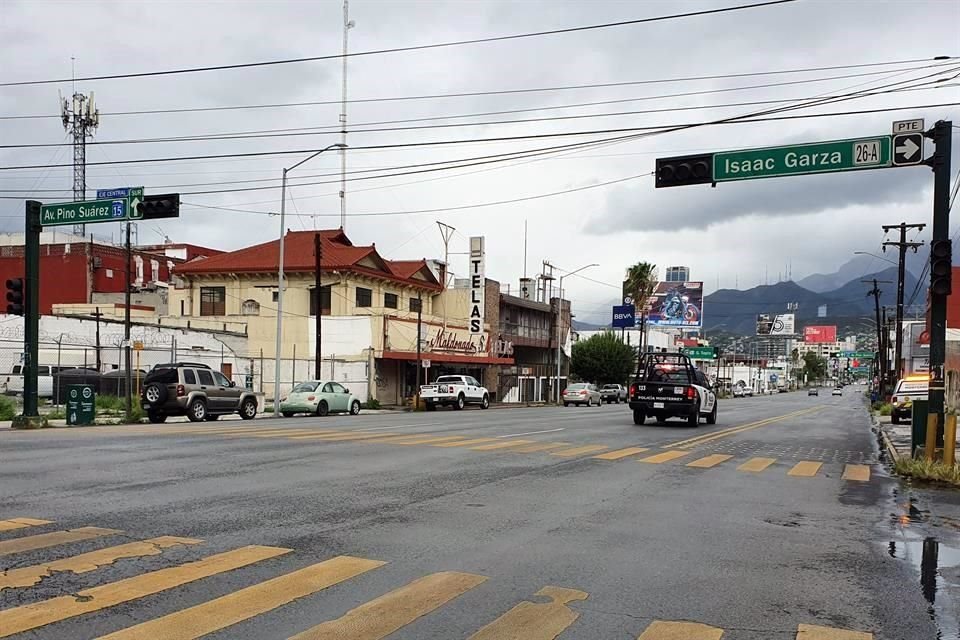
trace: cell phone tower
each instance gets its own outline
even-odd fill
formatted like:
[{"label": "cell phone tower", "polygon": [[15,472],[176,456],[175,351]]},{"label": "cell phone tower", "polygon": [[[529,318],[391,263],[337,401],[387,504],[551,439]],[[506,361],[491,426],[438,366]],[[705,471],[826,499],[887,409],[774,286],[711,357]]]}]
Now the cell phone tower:
[{"label": "cell phone tower", "polygon": [[[86,183],[86,160],[85,153],[86,141],[88,137],[92,138],[94,130],[99,126],[99,111],[95,108],[94,94],[91,90],[89,96],[74,92],[72,99],[61,97],[62,119],[65,130],[73,136],[73,201],[85,201]],[[79,224],[73,227],[74,235],[85,236],[85,225]]]}]

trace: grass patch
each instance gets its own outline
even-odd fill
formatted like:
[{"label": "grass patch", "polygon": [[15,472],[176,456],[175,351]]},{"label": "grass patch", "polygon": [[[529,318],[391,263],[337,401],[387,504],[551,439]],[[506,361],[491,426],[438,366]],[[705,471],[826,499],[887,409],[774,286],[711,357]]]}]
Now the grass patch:
[{"label": "grass patch", "polygon": [[58,409],[45,414],[44,413],[45,417],[49,420],[61,420],[66,418],[65,410],[61,409]]},{"label": "grass patch", "polygon": [[13,400],[4,396],[0,396],[0,420],[12,420],[14,416],[18,414],[17,408]]},{"label": "grass patch", "polygon": [[879,415],[884,416],[891,416],[893,408],[892,404],[888,403],[881,403],[878,409]]},{"label": "grass patch", "polygon": [[381,404],[377,399],[371,398],[367,402],[363,404],[363,408],[369,410],[378,410],[381,408]]},{"label": "grass patch", "polygon": [[956,465],[949,467],[939,461],[930,461],[923,459],[901,458],[894,463],[894,470],[901,475],[924,481],[945,483],[960,487],[960,468]]}]

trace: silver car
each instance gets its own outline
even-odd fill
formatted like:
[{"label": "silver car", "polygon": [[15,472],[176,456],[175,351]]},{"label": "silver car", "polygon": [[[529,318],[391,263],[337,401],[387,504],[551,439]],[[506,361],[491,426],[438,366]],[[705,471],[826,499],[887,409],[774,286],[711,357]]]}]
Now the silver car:
[{"label": "silver car", "polygon": [[562,398],[563,405],[567,407],[572,404],[591,406],[595,405],[601,406],[601,394],[595,385],[586,383],[576,383],[570,385],[563,391]]}]

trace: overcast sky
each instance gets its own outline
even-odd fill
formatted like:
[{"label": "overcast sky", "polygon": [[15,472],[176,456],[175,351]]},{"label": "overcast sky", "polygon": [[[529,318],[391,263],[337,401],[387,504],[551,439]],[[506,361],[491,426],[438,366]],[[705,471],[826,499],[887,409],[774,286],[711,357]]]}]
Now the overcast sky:
[{"label": "overcast sky", "polygon": [[[657,156],[886,134],[895,119],[960,120],[960,107],[926,108],[892,112],[704,127],[506,162],[393,177],[358,178],[409,171],[407,165],[444,162],[603,139],[600,135],[348,152],[348,171],[374,170],[349,176],[346,232],[357,245],[373,243],[390,259],[443,257],[437,219],[457,228],[449,250],[464,253],[470,235],[486,235],[488,276],[514,285],[523,273],[524,220],[529,226],[527,273],[534,274],[545,259],[568,271],[593,261],[601,265],[583,273],[603,284],[572,278],[564,282],[580,320],[606,320],[626,265],[645,259],[663,267],[683,263],[711,290],[774,281],[791,267],[793,278],[835,270],[857,250],[879,252],[883,224],[930,221],[933,176],[921,167],[656,190],[651,176]],[[630,82],[960,56],[960,1],[801,0],[795,3],[706,16],[515,40],[350,58],[349,100]],[[116,112],[340,100],[342,79],[339,59],[246,69],[76,83],[77,92],[95,92],[101,118],[95,142],[277,130],[310,135],[88,146],[88,198],[98,188],[143,184],[150,193],[180,192],[185,203],[180,220],[139,225],[140,242],[156,243],[164,238],[232,250],[277,236],[281,169],[338,140],[339,104],[133,115]],[[63,78],[92,76],[336,54],[341,50],[342,2],[69,2],[0,0],[0,82]],[[851,69],[594,88],[348,104],[349,129],[424,128],[350,133],[347,144],[359,147],[640,127],[715,120],[783,105],[717,106],[735,103],[801,99],[884,86],[958,69],[960,59]],[[627,20],[744,4],[740,1],[539,2],[351,0],[351,53]],[[0,150],[0,166],[68,164],[73,158],[59,115],[58,95],[75,91],[69,83],[0,88],[0,116],[50,116],[0,120],[0,145],[41,144],[60,146]],[[290,173],[287,227],[293,230],[339,227],[339,156],[328,152]],[[0,171],[0,228],[21,228],[24,196],[49,202],[71,200],[72,170],[68,167]],[[803,114],[960,102],[960,80],[939,88],[882,95],[791,112]],[[300,155],[94,166],[96,162],[305,149]],[[593,117],[477,126],[444,125],[573,115]],[[101,223],[93,232],[119,238],[119,225]],[[465,256],[453,255],[453,270],[465,271]],[[472,205],[522,198],[526,201],[486,207]],[[363,214],[438,210],[378,217]],[[609,116],[604,113],[683,109]],[[595,185],[569,194],[530,198]],[[472,115],[523,109],[523,113]],[[222,211],[211,206],[262,212]]]}]

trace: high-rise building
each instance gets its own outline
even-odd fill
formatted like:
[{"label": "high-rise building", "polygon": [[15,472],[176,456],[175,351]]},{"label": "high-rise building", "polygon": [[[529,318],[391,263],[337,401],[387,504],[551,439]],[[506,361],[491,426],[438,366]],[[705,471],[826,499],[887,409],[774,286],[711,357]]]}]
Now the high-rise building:
[{"label": "high-rise building", "polygon": [[686,266],[672,266],[666,268],[665,277],[665,282],[687,282],[690,278],[690,269]]}]

